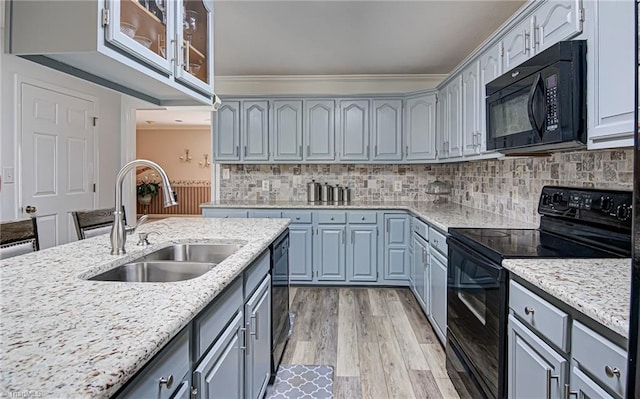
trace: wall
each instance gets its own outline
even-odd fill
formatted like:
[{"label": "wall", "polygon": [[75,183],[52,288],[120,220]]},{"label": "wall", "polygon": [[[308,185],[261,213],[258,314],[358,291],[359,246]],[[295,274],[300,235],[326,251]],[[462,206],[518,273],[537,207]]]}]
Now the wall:
[{"label": "wall", "polygon": [[[178,129],[170,128],[148,129],[137,129],[136,149],[138,158],[148,159],[158,163],[164,168],[172,182],[185,181],[195,181],[209,185],[211,180],[211,167],[205,167],[199,163],[204,161],[203,154],[207,154],[210,163],[211,157],[211,131],[209,127],[194,129]],[[185,155],[185,149],[189,149],[192,160],[188,163],[178,158]]]},{"label": "wall", "polygon": [[[425,193],[427,184],[437,179],[450,182],[452,186],[450,201],[477,208],[503,214],[510,217],[534,223],[539,221],[536,209],[542,185],[558,185],[592,187],[632,190],[633,177],[633,149],[628,148],[612,150],[559,153],[547,157],[508,158],[460,163],[420,165],[222,165],[221,169],[229,168],[230,178],[220,180],[222,200],[241,200],[274,201],[283,200],[306,201],[306,183],[313,179],[317,181],[351,186],[353,198],[359,200],[385,201],[398,200],[431,200],[435,197]],[[270,181],[271,191],[261,191],[262,183],[265,179]],[[402,192],[393,191],[394,181],[402,181]]]}]

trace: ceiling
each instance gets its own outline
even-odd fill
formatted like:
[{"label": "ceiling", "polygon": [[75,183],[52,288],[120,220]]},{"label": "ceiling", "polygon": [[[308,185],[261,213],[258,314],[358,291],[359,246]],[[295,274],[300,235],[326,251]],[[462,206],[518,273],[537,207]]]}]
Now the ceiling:
[{"label": "ceiling", "polygon": [[215,0],[214,30],[215,76],[272,75],[342,75],[365,74],[439,74],[448,73],[505,21],[523,4],[524,0],[374,1],[273,1]]},{"label": "ceiling", "polygon": [[203,127],[208,128],[211,124],[211,112],[210,107],[191,107],[182,110],[174,109],[142,110],[136,110],[136,127],[139,129],[160,129],[170,127],[174,129],[200,128]]}]

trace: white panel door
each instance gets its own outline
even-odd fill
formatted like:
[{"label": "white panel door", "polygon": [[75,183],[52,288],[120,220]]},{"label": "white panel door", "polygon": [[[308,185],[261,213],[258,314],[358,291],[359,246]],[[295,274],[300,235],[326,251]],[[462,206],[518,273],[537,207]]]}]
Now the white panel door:
[{"label": "white panel door", "polygon": [[64,94],[23,83],[21,87],[21,163],[22,209],[31,206],[36,208],[40,246],[43,249],[76,240],[76,234],[70,212],[80,210],[93,208],[94,200],[93,186],[94,178],[94,130],[92,119],[95,112],[95,104],[88,100]]}]

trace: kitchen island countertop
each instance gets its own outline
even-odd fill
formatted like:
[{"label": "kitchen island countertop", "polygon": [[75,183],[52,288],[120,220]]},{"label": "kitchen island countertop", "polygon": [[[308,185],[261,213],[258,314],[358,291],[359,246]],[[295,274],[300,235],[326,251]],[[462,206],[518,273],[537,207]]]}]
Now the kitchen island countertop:
[{"label": "kitchen island countertop", "polygon": [[[159,243],[146,247],[137,247],[134,237],[130,237],[126,245],[127,255],[110,255],[110,244],[108,234],[4,260],[0,264],[0,292],[0,394],[7,397],[78,397],[105,398],[114,394],[165,345],[269,246],[288,227],[289,219],[232,219],[172,218],[142,226],[139,231],[159,231],[161,236],[152,235],[150,240]],[[245,244],[242,248],[205,274],[194,279],[170,283],[137,283],[90,281],[84,279],[170,244],[188,242],[220,242]]]},{"label": "kitchen island countertop", "polygon": [[502,265],[510,271],[540,289],[625,338],[628,339],[630,305],[631,259],[627,258],[619,259],[504,259]]},{"label": "kitchen island countertop", "polygon": [[492,227],[515,228],[538,228],[535,225],[522,221],[505,217],[498,214],[453,203],[437,203],[426,201],[354,201],[347,203],[312,203],[301,201],[219,201],[200,204],[201,208],[251,208],[256,209],[263,208],[324,210],[329,209],[333,210],[338,209],[350,210],[359,209],[382,210],[405,210],[410,211],[424,220],[445,232],[450,228],[457,227]]}]

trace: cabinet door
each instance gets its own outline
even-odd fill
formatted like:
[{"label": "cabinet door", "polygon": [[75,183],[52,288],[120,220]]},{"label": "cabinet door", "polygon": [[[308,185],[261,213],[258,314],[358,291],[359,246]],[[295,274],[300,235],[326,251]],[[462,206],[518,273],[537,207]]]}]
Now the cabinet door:
[{"label": "cabinet door", "polygon": [[532,19],[526,19],[506,34],[502,40],[503,52],[503,71],[507,71],[517,66],[524,61],[530,58],[532,54],[531,47],[531,31]]},{"label": "cabinet door", "polygon": [[372,125],[373,151],[372,160],[402,160],[402,100],[374,100],[372,103]]},{"label": "cabinet door", "polygon": [[167,74],[173,75],[172,62],[174,55],[172,45],[166,46],[173,38],[175,29],[174,25],[175,11],[172,2],[164,2],[164,6],[160,7],[153,1],[145,2],[146,6],[137,1],[128,1],[108,0],[108,8],[110,13],[109,22],[105,27],[106,40],[117,48]]},{"label": "cabinet door", "polygon": [[184,0],[176,2],[164,2],[166,3],[175,3],[176,11],[176,35],[179,44],[175,74],[178,81],[210,95],[214,93],[213,64],[213,0]]},{"label": "cabinet door", "polygon": [[634,73],[634,1],[598,1],[586,3],[594,19],[594,25],[589,35],[589,46],[587,54],[587,100],[589,121],[588,131],[589,149],[633,146],[634,112],[634,85],[628,83],[633,81]]},{"label": "cabinet door", "polygon": [[345,161],[364,161],[369,160],[369,100],[345,100],[340,102],[339,130],[339,134],[341,146],[340,151],[340,160]]},{"label": "cabinet door", "polygon": [[543,4],[534,12],[533,17],[534,30],[533,45],[537,53],[563,40],[568,40],[582,31],[581,4],[581,0],[556,0],[554,1],[548,1]]},{"label": "cabinet door", "polygon": [[215,161],[240,161],[240,101],[225,101],[214,115],[215,120],[214,131],[214,147]]},{"label": "cabinet door", "polygon": [[269,136],[268,121],[268,101],[244,101],[242,105],[243,112],[241,121],[243,149],[243,160],[248,161],[269,161],[269,153],[268,140]]},{"label": "cabinet door", "polygon": [[438,159],[444,159],[448,158],[447,141],[449,136],[448,115],[449,114],[448,107],[449,102],[448,99],[448,90],[445,86],[442,90],[438,91],[437,100],[437,106],[438,116],[436,121],[437,131],[437,139],[436,154]]},{"label": "cabinet door", "polygon": [[372,282],[377,280],[377,226],[364,226],[349,226],[348,230],[349,240],[347,248],[347,275],[348,281],[367,281]]},{"label": "cabinet door", "polygon": [[316,258],[316,268],[318,271],[317,281],[345,281],[346,277],[345,256],[345,234],[346,226],[333,225],[331,226],[318,226],[317,243],[319,245],[314,246],[314,250]]},{"label": "cabinet door", "polygon": [[244,346],[245,337],[242,329],[244,322],[244,313],[240,311],[221,335],[211,349],[203,359],[193,373],[193,382],[199,398],[207,399],[228,398],[244,398],[244,361],[245,357]]},{"label": "cabinet door", "polygon": [[462,154],[462,74],[453,80],[447,87],[448,94],[447,99],[448,113],[447,117],[448,121],[448,132],[446,148],[448,157],[460,157]]},{"label": "cabinet door", "polygon": [[247,302],[245,308],[247,342],[245,370],[245,392],[247,398],[257,399],[263,396],[270,376],[271,366],[270,358],[271,354],[271,279],[268,274],[257,290]]},{"label": "cabinet door", "polygon": [[480,102],[482,99],[480,95],[479,66],[479,61],[474,61],[463,71],[462,84],[463,118],[462,140],[463,144],[463,155],[474,155],[480,153],[480,118],[479,114],[481,110]]},{"label": "cabinet door", "polygon": [[429,260],[430,262],[429,267],[430,275],[428,280],[429,284],[430,300],[429,299],[431,318],[434,329],[442,342],[445,343],[447,327],[447,266],[440,261],[437,256],[432,253]]},{"label": "cabinet door", "polygon": [[312,225],[290,225],[289,228],[289,278],[291,282],[300,281],[310,281],[313,279],[312,272]]},{"label": "cabinet door", "polygon": [[487,135],[486,130],[486,84],[498,77],[502,74],[502,59],[500,51],[500,45],[496,44],[483,53],[479,59],[479,76],[480,106],[479,120],[480,132],[481,134],[479,138],[481,146],[480,152],[486,152],[486,139]]},{"label": "cabinet door", "polygon": [[399,246],[406,247],[409,245],[410,223],[410,216],[406,215],[393,215],[387,214],[384,216],[385,230],[385,246]]},{"label": "cabinet door", "polygon": [[304,101],[304,141],[306,145],[305,161],[331,161],[335,159],[335,103],[331,100],[320,100],[316,101]]},{"label": "cabinet door", "polygon": [[566,382],[567,368],[567,361],[511,315],[508,315],[508,330],[508,399],[546,398],[557,399],[562,398],[563,387]]},{"label": "cabinet door", "polygon": [[428,244],[415,233],[413,236],[414,249],[413,254],[413,267],[415,274],[414,280],[415,282],[415,291],[418,296],[418,300],[426,312],[426,303],[424,295],[425,291],[425,278],[424,274],[428,248]]},{"label": "cabinet door", "polygon": [[614,399],[614,397],[601,388],[597,383],[584,373],[574,364],[571,369],[570,382],[571,389],[570,390],[571,393],[570,397],[576,397],[580,399]]},{"label": "cabinet door", "polygon": [[436,156],[436,95],[432,94],[406,100],[405,107],[405,132],[406,160],[434,160]]},{"label": "cabinet door", "polygon": [[279,161],[302,161],[302,156],[303,146],[302,142],[303,138],[302,133],[302,101],[273,101],[273,123],[272,128],[274,160]]}]

